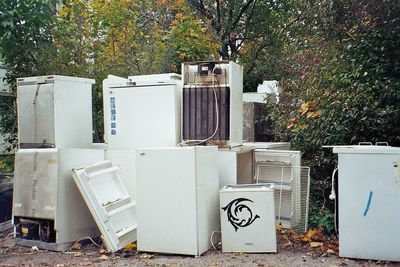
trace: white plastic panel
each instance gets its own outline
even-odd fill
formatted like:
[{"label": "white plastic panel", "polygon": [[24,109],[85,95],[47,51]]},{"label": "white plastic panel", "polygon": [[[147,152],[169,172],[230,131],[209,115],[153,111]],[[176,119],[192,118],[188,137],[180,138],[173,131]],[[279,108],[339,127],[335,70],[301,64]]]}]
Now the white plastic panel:
[{"label": "white plastic panel", "polygon": [[115,251],[136,240],[136,203],[132,201],[118,174],[118,167],[113,165],[110,161],[103,161],[84,168],[76,169],[72,169],[72,175],[90,210],[102,234],[102,238],[106,246],[109,251]]}]

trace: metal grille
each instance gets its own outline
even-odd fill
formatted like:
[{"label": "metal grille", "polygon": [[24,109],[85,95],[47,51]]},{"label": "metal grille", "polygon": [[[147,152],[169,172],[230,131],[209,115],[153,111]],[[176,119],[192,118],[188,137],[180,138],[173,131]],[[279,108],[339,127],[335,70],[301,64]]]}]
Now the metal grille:
[{"label": "metal grille", "polygon": [[302,232],[307,232],[308,222],[309,200],[310,172],[310,167],[296,166],[274,165],[256,164],[256,183],[274,183],[275,185],[274,189],[275,207],[276,223],[280,223],[283,228],[293,229]]},{"label": "metal grille", "polygon": [[183,88],[183,140],[202,140],[211,136],[214,132],[216,125],[216,119],[215,105],[216,103],[213,90],[215,89],[216,91],[218,102],[219,124],[218,130],[212,139],[215,140],[228,140],[230,136],[230,87],[210,87],[190,86]]}]

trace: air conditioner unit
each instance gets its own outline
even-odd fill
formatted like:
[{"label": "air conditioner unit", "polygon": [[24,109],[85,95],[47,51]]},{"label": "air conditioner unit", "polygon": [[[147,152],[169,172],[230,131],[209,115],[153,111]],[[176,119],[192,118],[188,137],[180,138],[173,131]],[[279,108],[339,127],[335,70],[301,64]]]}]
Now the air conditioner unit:
[{"label": "air conditioner unit", "polygon": [[91,148],[93,138],[92,123],[92,86],[95,82],[94,80],[74,77],[56,76],[43,76],[23,78],[17,78],[17,98],[18,120],[18,142],[20,148],[41,148],[45,147],[70,148]]},{"label": "air conditioner unit", "polygon": [[231,61],[212,61],[210,62],[190,62],[182,64],[183,89],[182,112],[183,116],[182,121],[182,140],[186,143],[193,143],[197,144],[207,142],[220,147],[233,147],[242,144],[242,136],[243,106],[242,102],[243,86],[243,67]]},{"label": "air conditioner unit", "polygon": [[275,183],[275,206],[276,222],[281,224],[283,227],[305,232],[307,230],[308,222],[309,185],[310,183],[310,168],[301,166],[301,160],[300,151],[271,150],[261,149],[255,149],[255,174],[257,183]]}]

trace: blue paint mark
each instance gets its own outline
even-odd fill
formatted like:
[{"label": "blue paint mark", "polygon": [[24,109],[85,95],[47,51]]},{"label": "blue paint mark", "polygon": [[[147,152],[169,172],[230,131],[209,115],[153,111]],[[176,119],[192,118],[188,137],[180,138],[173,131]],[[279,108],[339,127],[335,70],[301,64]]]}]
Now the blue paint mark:
[{"label": "blue paint mark", "polygon": [[367,205],[363,214],[363,216],[366,216],[369,210],[372,198],[373,192],[371,191],[370,190],[368,198]]}]

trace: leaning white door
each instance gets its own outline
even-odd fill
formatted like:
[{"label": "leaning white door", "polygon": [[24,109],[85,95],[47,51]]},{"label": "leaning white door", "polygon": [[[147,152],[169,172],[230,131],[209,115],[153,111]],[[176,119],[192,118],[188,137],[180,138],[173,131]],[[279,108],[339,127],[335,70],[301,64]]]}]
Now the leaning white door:
[{"label": "leaning white door", "polygon": [[109,251],[115,251],[136,240],[136,204],[131,198],[121,180],[118,174],[119,170],[118,166],[114,166],[110,161],[103,161],[87,167],[72,170],[72,176],[92,214],[102,234],[102,238],[106,246]]}]

